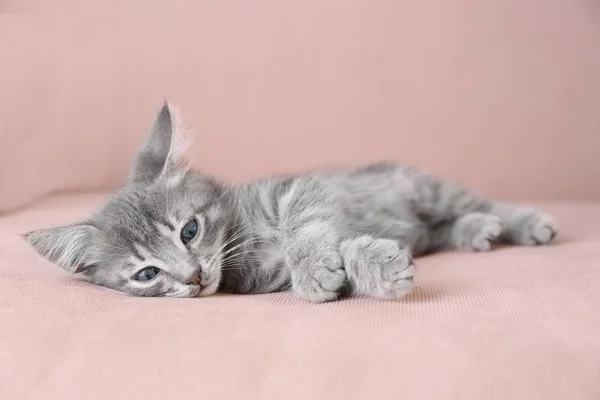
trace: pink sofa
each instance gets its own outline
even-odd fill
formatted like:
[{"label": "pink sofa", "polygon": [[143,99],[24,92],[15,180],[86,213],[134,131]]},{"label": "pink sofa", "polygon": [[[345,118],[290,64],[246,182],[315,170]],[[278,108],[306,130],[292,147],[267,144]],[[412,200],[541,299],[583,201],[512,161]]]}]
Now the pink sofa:
[{"label": "pink sofa", "polygon": [[[0,400],[25,399],[369,398],[438,399],[600,399],[600,74],[600,9],[588,1],[535,0],[402,2],[339,0],[289,3],[264,0],[204,2],[151,0],[56,2],[4,0],[0,10],[0,242]],[[389,302],[355,299],[320,305],[305,303],[288,294],[212,297],[200,299],[146,299],[129,297],[70,279],[59,269],[37,257],[17,235],[31,229],[69,222],[86,215],[108,192],[123,183],[130,160],[164,96],[179,105],[195,140],[190,152],[195,165],[226,179],[242,179],[318,166],[352,164],[381,159],[395,159],[417,164],[495,197],[533,203],[556,216],[562,229],[555,245],[537,248],[506,247],[486,254],[448,253],[418,259],[417,290],[404,300]]]}]

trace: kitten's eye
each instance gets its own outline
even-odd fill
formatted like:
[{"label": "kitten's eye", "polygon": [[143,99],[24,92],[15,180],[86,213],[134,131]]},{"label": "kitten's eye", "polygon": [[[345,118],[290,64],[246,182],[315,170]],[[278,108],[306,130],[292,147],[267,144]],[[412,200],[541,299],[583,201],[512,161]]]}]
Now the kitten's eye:
[{"label": "kitten's eye", "polygon": [[185,244],[189,243],[197,234],[198,232],[198,221],[194,218],[185,224],[181,231],[180,235],[181,241]]},{"label": "kitten's eye", "polygon": [[161,270],[160,269],[156,267],[151,266],[143,269],[136,273],[133,278],[138,281],[149,281],[153,279],[159,274]]}]

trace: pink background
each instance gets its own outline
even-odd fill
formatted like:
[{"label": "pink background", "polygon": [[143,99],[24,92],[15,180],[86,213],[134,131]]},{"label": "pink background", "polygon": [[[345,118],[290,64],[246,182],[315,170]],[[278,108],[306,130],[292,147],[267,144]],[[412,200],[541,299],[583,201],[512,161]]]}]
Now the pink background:
[{"label": "pink background", "polygon": [[247,179],[275,172],[294,171],[317,166],[361,163],[385,158],[414,163],[495,196],[513,199],[600,200],[600,7],[591,0],[422,1],[344,0],[285,2],[272,0],[168,1],[80,1],[4,0],[0,29],[0,212],[18,208],[51,192],[112,188],[122,183],[131,158],[164,96],[180,106],[196,142],[191,152],[196,165],[224,178]]},{"label": "pink background", "polygon": [[[530,399],[600,399],[600,159],[600,3],[596,0],[297,0],[0,0],[0,214],[0,221],[0,399],[219,399],[223,398]],[[547,201],[534,203],[557,218],[562,228],[554,246],[506,247],[480,254],[453,252],[419,259],[414,293],[397,302],[354,299],[315,306],[286,293],[254,296],[214,296],[204,299],[153,299],[128,297],[68,278],[58,267],[38,257],[17,233],[78,220],[96,207],[104,195],[76,193],[39,200],[52,192],[105,191],[122,183],[132,156],[165,96],[180,106],[196,139],[190,154],[197,165],[224,178],[243,179],[324,165],[351,164],[389,158],[412,162],[500,198]]]}]

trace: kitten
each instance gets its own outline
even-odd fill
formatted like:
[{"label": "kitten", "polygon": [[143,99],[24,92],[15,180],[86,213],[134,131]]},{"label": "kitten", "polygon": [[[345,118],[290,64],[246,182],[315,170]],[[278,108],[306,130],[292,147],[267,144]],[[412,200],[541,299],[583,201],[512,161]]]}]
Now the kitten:
[{"label": "kitten", "polygon": [[381,163],[351,170],[324,171],[266,179],[242,184],[228,184],[188,168],[177,143],[177,126],[173,122],[170,107],[165,103],[133,164],[128,183],[87,220],[70,225],[33,231],[24,237],[39,254],[74,275],[88,281],[136,296],[165,296],[180,297],[207,296],[218,291],[233,293],[262,293],[291,290],[307,301],[322,302],[336,299],[343,293],[386,299],[399,298],[411,290],[415,272],[412,256],[445,249],[456,248],[486,252],[497,242],[525,245],[547,244],[556,236],[557,225],[553,218],[539,211],[492,201],[409,166]]}]

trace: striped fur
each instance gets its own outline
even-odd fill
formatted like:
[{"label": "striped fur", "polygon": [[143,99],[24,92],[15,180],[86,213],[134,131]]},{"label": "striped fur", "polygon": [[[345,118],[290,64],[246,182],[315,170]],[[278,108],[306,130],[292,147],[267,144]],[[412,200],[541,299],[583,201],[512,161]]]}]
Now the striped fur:
[{"label": "striped fur", "polygon": [[[170,109],[166,104],[159,113],[147,140],[138,152],[127,186],[116,193],[85,223],[34,231],[26,235],[28,241],[41,255],[82,279],[137,296],[164,296],[185,297],[210,295],[216,291],[236,293],[264,293],[291,289],[301,297],[314,302],[334,300],[344,293],[381,298],[397,298],[411,290],[415,271],[413,256],[439,250],[455,248],[485,252],[499,242],[523,245],[548,244],[556,235],[557,225],[553,218],[539,211],[493,201],[413,167],[391,163],[380,163],[360,168],[319,171],[267,179],[241,184],[229,184],[189,169],[175,140],[179,129],[174,124]],[[201,232],[186,245],[180,241],[180,230],[192,217],[197,219]],[[140,282],[132,278],[136,273],[149,265],[162,271],[152,281]]]}]

